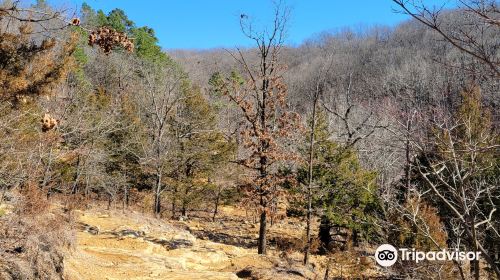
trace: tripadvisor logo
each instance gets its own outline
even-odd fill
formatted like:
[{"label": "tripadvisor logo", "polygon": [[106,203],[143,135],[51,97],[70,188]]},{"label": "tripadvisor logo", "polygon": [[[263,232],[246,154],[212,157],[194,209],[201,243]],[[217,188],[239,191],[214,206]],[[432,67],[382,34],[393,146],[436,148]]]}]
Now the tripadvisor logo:
[{"label": "tripadvisor logo", "polygon": [[389,244],[383,244],[376,249],[375,256],[375,260],[380,266],[387,267],[394,265],[398,259],[399,254],[401,261],[413,261],[416,263],[418,263],[425,260],[430,261],[449,261],[453,260],[460,261],[469,260],[467,261],[479,260],[480,252],[467,252],[455,250],[451,251],[444,249],[440,251],[431,251],[425,252],[414,249],[401,248],[398,250],[393,246]]},{"label": "tripadvisor logo", "polygon": [[398,252],[395,247],[389,244],[383,244],[376,249],[375,256],[376,262],[380,265],[386,267],[392,266],[397,260],[398,256]]}]

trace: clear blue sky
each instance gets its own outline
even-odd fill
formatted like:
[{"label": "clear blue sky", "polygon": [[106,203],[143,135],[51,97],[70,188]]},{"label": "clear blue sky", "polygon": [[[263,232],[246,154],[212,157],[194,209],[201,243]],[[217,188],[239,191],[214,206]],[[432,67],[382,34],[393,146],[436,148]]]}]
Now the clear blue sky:
[{"label": "clear blue sky", "polygon": [[[103,9],[106,13],[115,8],[120,8],[139,26],[147,25],[154,28],[163,48],[168,49],[186,48],[191,49],[205,49],[219,47],[247,46],[251,43],[242,35],[239,29],[239,16],[243,13],[249,15],[257,23],[263,24],[270,19],[272,13],[270,0],[124,0],[117,1],[105,0],[85,0],[95,9]],[[287,0],[286,4],[292,8],[287,44],[298,44],[310,37],[323,31],[336,30],[345,27],[354,27],[377,25],[393,25],[408,18],[408,16],[396,13],[392,10],[397,6],[389,0]],[[72,8],[79,7],[84,0],[49,0],[48,2],[60,7]],[[431,5],[443,3],[448,0],[424,0]]]}]

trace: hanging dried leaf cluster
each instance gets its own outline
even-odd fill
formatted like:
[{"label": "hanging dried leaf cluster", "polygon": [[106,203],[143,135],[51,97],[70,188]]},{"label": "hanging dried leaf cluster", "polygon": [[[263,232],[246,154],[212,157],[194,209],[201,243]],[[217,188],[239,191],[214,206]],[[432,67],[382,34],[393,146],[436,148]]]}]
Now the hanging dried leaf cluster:
[{"label": "hanging dried leaf cluster", "polygon": [[125,34],[108,27],[101,27],[91,32],[88,38],[88,45],[92,46],[96,45],[103,50],[105,54],[109,54],[114,48],[120,46],[129,52],[133,52],[134,48],[134,44],[130,38]]},{"label": "hanging dried leaf cluster", "polygon": [[72,18],[70,21],[70,24],[74,26],[80,26],[81,22],[80,19],[75,17],[76,18]]},{"label": "hanging dried leaf cluster", "polygon": [[56,128],[59,122],[60,121],[56,119],[51,116],[51,115],[47,113],[46,112],[41,120],[42,126],[42,131],[45,132],[52,130]]}]

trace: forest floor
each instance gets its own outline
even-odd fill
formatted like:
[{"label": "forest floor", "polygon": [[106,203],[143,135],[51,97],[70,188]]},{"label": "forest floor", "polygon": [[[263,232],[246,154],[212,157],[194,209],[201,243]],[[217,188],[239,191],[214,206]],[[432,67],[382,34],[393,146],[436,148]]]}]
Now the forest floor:
[{"label": "forest floor", "polygon": [[[300,220],[291,218],[282,219],[270,227],[269,236],[270,249],[267,256],[257,256],[255,245],[258,231],[257,223],[249,222],[244,211],[233,207],[223,207],[219,216],[214,223],[209,218],[193,217],[186,221],[167,221],[154,218],[135,211],[124,212],[117,210],[95,210],[77,211],[78,218],[77,245],[65,259],[65,278],[70,280],[87,279],[235,279],[243,278],[254,279],[322,279],[325,272],[327,260],[325,256],[312,255],[311,266],[306,267],[301,264],[302,254],[295,250],[294,246],[300,246],[303,233],[303,224]],[[330,266],[329,273],[330,277],[352,275],[377,277],[380,273],[371,261],[360,263],[360,259],[348,252],[341,252],[337,257],[332,255],[333,262]]]}]

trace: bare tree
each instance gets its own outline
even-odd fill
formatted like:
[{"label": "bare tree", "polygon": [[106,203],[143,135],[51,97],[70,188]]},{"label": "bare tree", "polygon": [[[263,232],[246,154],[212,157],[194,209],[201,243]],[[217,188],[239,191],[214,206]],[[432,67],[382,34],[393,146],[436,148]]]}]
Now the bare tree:
[{"label": "bare tree", "polygon": [[169,133],[169,119],[175,110],[175,106],[181,97],[180,92],[180,88],[183,75],[175,65],[157,66],[147,65],[143,64],[140,70],[144,78],[144,90],[141,94],[139,103],[142,107],[141,110],[146,131],[145,142],[141,139],[137,140],[142,148],[141,162],[146,169],[151,171],[155,177],[155,185],[153,189],[154,197],[154,212],[157,217],[161,217],[161,196],[166,188],[164,184],[164,175],[166,172],[166,162],[169,155],[170,144]]},{"label": "bare tree", "polygon": [[[486,242],[487,237],[498,240],[500,227],[496,213],[500,196],[498,176],[492,176],[490,172],[498,172],[498,167],[494,159],[498,154],[499,146],[497,136],[491,127],[490,116],[481,107],[480,92],[478,87],[474,87],[464,92],[464,100],[456,116],[446,118],[436,114],[432,120],[434,136],[427,140],[423,139],[411,141],[421,156],[415,160],[416,169],[438,204],[443,206],[449,214],[450,224],[456,224],[455,236],[459,237],[464,236],[467,247],[470,251],[479,251],[496,275],[500,278],[500,269],[496,263],[489,249],[491,245]],[[479,279],[480,272],[479,260],[474,260],[474,273],[475,279]]]},{"label": "bare tree", "polygon": [[350,73],[347,81],[347,85],[343,94],[344,100],[339,100],[332,108],[324,101],[323,106],[327,111],[335,116],[341,126],[338,137],[339,137],[341,142],[348,148],[354,147],[358,142],[369,137],[379,129],[385,128],[385,126],[380,123],[381,119],[376,116],[376,110],[371,109],[366,113],[366,107],[364,108],[360,106],[353,101],[352,94],[353,81],[352,77],[353,73]]},{"label": "bare tree", "polygon": [[402,10],[405,13],[411,16],[421,23],[435,31],[445,40],[461,51],[472,57],[488,67],[492,76],[497,78],[500,77],[500,64],[498,52],[499,48],[498,44],[500,27],[500,12],[497,0],[476,1],[478,0],[458,0],[458,11],[460,16],[455,23],[445,19],[446,15],[442,7],[435,8],[425,5],[422,1],[408,0],[393,0]]}]

